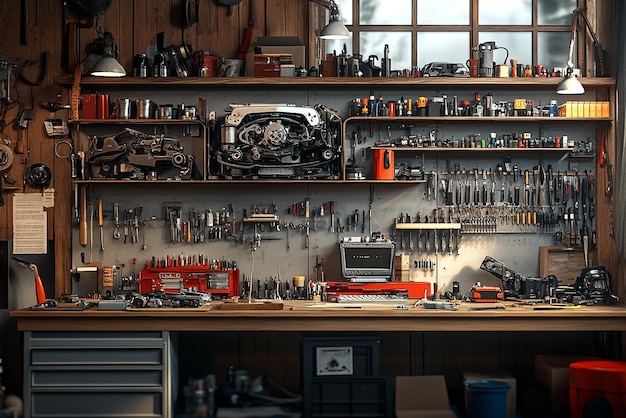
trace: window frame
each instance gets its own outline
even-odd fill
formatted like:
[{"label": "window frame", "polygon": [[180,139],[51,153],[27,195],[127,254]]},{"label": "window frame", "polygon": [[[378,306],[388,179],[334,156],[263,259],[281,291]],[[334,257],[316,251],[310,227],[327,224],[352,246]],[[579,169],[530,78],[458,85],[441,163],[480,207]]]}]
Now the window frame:
[{"label": "window frame", "polygon": [[[352,40],[352,51],[360,51],[360,32],[411,32],[411,68],[424,64],[417,62],[419,44],[418,46],[418,32],[458,32],[469,33],[469,44],[467,48],[469,58],[477,58],[478,53],[474,49],[479,43],[479,33],[492,32],[523,32],[531,34],[532,44],[531,51],[533,64],[538,61],[538,33],[548,32],[571,33],[571,22],[565,25],[538,25],[538,4],[540,0],[531,0],[532,10],[532,22],[528,25],[479,25],[478,6],[479,0],[469,0],[470,23],[466,25],[417,25],[417,0],[412,0],[411,25],[363,25],[359,24],[360,8],[360,0],[352,0],[352,24],[345,26],[353,33]],[[577,0],[577,7],[595,7],[596,0]],[[586,45],[587,32],[579,29],[577,36],[579,45]],[[584,67],[580,48],[577,52],[579,67]]]}]

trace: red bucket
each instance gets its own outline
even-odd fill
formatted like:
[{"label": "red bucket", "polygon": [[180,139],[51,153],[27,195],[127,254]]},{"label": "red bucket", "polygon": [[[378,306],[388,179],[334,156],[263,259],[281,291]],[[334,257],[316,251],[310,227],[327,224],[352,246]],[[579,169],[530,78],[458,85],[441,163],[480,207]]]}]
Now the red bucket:
[{"label": "red bucket", "polygon": [[616,418],[626,412],[626,362],[602,360],[593,360],[570,363],[570,418],[585,418],[589,417],[598,418]]}]

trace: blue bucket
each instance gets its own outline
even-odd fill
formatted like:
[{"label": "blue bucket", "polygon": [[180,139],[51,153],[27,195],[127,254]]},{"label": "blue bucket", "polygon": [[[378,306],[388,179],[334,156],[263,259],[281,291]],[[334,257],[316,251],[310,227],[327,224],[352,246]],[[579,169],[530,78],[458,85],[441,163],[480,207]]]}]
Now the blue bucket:
[{"label": "blue bucket", "polygon": [[466,380],[464,383],[466,389],[467,403],[467,414],[469,418],[506,418],[507,408],[507,396],[511,386],[506,382],[491,380]]}]

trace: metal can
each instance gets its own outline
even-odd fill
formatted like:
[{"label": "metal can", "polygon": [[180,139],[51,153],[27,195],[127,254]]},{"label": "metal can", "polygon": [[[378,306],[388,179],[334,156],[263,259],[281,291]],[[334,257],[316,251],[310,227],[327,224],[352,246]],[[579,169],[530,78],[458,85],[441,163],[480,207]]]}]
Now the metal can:
[{"label": "metal can", "polygon": [[144,78],[148,76],[148,59],[147,54],[143,53],[135,56],[134,61],[134,76]]},{"label": "metal can", "polygon": [[167,77],[168,75],[167,61],[165,55],[159,52],[155,56],[153,61],[152,74],[155,77]]}]

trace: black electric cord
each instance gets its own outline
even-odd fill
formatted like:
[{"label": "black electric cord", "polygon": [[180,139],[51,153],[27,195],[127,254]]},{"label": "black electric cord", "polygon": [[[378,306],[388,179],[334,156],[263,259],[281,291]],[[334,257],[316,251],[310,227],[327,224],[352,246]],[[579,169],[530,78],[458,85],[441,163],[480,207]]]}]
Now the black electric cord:
[{"label": "black electric cord", "polygon": [[[0,133],[2,133],[5,127],[18,122],[18,119],[22,113],[23,107],[23,103],[22,103],[19,90],[17,86],[17,76],[12,78],[13,84],[13,89],[15,93],[16,100],[6,100],[4,99],[0,100]],[[17,105],[17,110],[15,113],[15,117],[8,121],[6,119],[9,110]],[[8,85],[6,90],[11,91],[11,85]],[[10,94],[7,96],[10,97]]]}]

